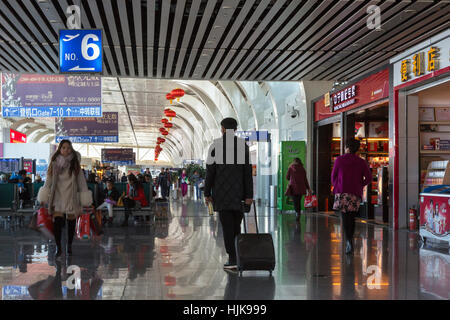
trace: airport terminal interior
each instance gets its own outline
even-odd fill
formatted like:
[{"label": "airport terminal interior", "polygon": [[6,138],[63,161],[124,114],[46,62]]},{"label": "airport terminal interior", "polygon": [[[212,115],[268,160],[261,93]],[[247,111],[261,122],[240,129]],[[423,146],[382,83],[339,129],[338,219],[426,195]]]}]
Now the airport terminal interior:
[{"label": "airport terminal interior", "polygon": [[[449,1],[235,0],[1,0],[0,5],[0,78],[1,90],[0,151],[0,297],[5,300],[450,300],[450,5]],[[219,162],[222,145],[227,163]]]}]

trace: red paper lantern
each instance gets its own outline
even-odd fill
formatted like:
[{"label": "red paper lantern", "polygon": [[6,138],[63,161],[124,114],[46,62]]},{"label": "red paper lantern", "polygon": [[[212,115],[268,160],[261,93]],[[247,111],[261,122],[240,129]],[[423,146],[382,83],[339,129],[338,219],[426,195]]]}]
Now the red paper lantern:
[{"label": "red paper lantern", "polygon": [[166,136],[170,133],[166,131],[161,133],[163,134],[162,135]]},{"label": "red paper lantern", "polygon": [[176,112],[170,109],[166,109],[164,112],[167,118],[168,116],[171,122],[172,120],[173,119],[171,118],[176,117]]},{"label": "red paper lantern", "polygon": [[172,95],[172,97],[177,99],[177,101],[180,101],[180,98],[184,96],[185,92],[183,89],[177,88],[173,90],[172,90],[170,94]]},{"label": "red paper lantern", "polygon": [[174,98],[171,93],[167,93],[169,94],[166,94],[166,99],[170,101],[170,104],[172,104],[172,101]]},{"label": "red paper lantern", "polygon": [[171,127],[172,129],[173,125],[173,124],[169,122],[163,125],[165,126],[163,127],[167,128],[168,132],[170,129]]},{"label": "red paper lantern", "polygon": [[169,120],[165,118],[164,117],[161,121],[161,123],[163,123],[164,124],[169,122]]},{"label": "red paper lantern", "polygon": [[160,128],[159,130],[161,133],[166,132],[166,129],[164,128]]}]

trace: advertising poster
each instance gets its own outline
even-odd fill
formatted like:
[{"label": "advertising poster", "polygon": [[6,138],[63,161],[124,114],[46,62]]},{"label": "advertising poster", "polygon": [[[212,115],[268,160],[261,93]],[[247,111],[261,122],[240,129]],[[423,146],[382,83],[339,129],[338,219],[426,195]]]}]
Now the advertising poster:
[{"label": "advertising poster", "polygon": [[369,137],[376,138],[388,138],[389,136],[389,131],[388,122],[370,122],[369,125]]},{"label": "advertising poster", "polygon": [[437,239],[445,241],[450,241],[450,226],[449,222],[450,200],[450,195],[420,194],[420,236]]},{"label": "advertising poster", "polygon": [[62,140],[69,140],[73,143],[115,143],[119,142],[118,133],[118,112],[104,112],[102,118],[60,118],[55,121],[55,134],[56,132],[55,142],[58,143]]},{"label": "advertising poster", "polygon": [[75,75],[49,75],[27,74],[2,73],[1,79],[2,101],[2,113],[3,117],[102,117],[102,82],[100,76]]},{"label": "advertising poster", "polygon": [[[277,191],[278,205],[278,209],[284,211],[289,211],[294,210],[294,206],[291,198],[285,195],[289,182],[286,178],[287,171],[289,167],[292,163],[295,158],[299,158],[305,165],[306,151],[306,145],[305,141],[281,141],[280,144],[279,165],[278,168],[278,186]],[[304,210],[304,200],[302,197],[301,205],[301,209]]]}]

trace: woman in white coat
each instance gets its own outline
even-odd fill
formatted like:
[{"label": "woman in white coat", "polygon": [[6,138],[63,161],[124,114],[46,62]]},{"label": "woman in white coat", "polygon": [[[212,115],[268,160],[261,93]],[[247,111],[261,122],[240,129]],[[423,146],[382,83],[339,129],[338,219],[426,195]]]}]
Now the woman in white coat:
[{"label": "woman in white coat", "polygon": [[37,198],[41,205],[48,204],[49,213],[53,215],[55,241],[57,248],[55,258],[60,257],[62,252],[61,243],[61,236],[64,223],[64,215],[66,216],[68,229],[67,255],[72,255],[72,243],[75,232],[76,219],[78,215],[82,213],[83,207],[92,205],[92,194],[88,187],[80,165],[81,155],[73,150],[72,143],[68,140],[62,140],[59,145],[56,151],[51,158],[47,173],[47,178],[44,185],[39,191]]}]

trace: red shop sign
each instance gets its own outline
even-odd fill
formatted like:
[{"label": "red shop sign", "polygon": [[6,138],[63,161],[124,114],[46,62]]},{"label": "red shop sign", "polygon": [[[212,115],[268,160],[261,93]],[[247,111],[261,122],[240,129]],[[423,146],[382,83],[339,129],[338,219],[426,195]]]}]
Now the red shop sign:
[{"label": "red shop sign", "polygon": [[26,143],[27,141],[27,136],[24,134],[19,132],[12,129],[10,129],[10,143]]},{"label": "red shop sign", "polygon": [[330,100],[331,106],[325,106],[325,99],[323,98],[314,103],[315,109],[315,121],[319,121],[343,112],[360,107],[379,100],[387,98],[389,95],[389,69],[385,69],[359,81],[341,90],[330,95]]}]

